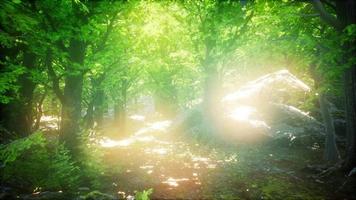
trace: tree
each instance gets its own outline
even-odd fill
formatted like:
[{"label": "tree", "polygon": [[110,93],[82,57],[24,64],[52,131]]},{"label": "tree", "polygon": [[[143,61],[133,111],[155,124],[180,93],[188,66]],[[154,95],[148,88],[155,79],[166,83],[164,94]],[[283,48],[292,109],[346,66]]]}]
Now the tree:
[{"label": "tree", "polygon": [[[345,162],[345,169],[350,170],[356,166],[356,95],[356,63],[352,60],[354,55],[356,54],[355,47],[355,39],[353,34],[353,38],[349,39],[344,44],[344,55],[342,60],[343,64],[347,65],[344,71],[344,82],[345,102],[345,106],[347,125],[347,154]],[[320,0],[313,0],[312,2],[315,9],[320,14],[320,18],[324,21],[329,25],[337,30],[341,34],[345,31],[352,29],[355,25],[356,21],[356,5],[355,1],[351,0],[339,1],[332,1],[331,4],[336,14],[336,18],[326,10],[323,4]]]},{"label": "tree", "polygon": [[36,17],[31,14],[34,10],[30,3],[26,1],[25,5],[19,5],[15,3],[5,1],[0,4],[1,11],[6,15],[1,15],[1,19],[0,26],[2,30],[1,51],[2,51],[1,64],[2,73],[8,73],[8,76],[3,76],[3,82],[2,86],[6,86],[0,90],[5,93],[5,97],[1,101],[2,107],[1,111],[2,121],[5,128],[19,136],[27,136],[32,132],[33,118],[33,94],[37,84],[34,78],[36,71],[39,66],[38,58],[35,52],[38,44],[35,30],[39,27]]},{"label": "tree", "polygon": [[190,18],[190,27],[191,39],[195,48],[195,56],[199,63],[200,70],[204,74],[203,87],[203,105],[207,121],[214,120],[214,116],[218,116],[216,110],[220,95],[222,81],[221,78],[224,74],[227,63],[233,56],[236,50],[243,41],[243,35],[246,33],[248,25],[253,15],[252,11],[247,9],[247,7],[239,2],[201,0],[203,1],[186,1],[185,6],[189,12]]},{"label": "tree", "polygon": [[[70,2],[63,2],[58,5],[51,2],[38,2],[38,9],[53,13],[44,13],[46,17],[43,19],[47,33],[47,49],[45,52],[45,64],[47,71],[52,83],[51,87],[62,105],[60,132],[60,139],[74,155],[78,155],[78,149],[80,129],[79,125],[81,120],[83,83],[85,76],[90,69],[86,60],[105,48],[107,41],[112,30],[112,26],[119,11],[119,6],[120,2],[115,3],[111,2],[88,2],[85,4],[79,1],[74,1]],[[64,86],[61,88],[61,81],[62,77]],[[62,25],[58,26],[59,22]]]}]

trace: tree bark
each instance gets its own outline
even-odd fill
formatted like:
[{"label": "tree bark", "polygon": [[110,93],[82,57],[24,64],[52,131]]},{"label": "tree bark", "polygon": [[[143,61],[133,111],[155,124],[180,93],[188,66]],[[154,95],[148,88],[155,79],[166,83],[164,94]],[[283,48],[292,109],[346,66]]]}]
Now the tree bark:
[{"label": "tree bark", "polygon": [[[346,117],[347,139],[347,153],[344,166],[346,170],[350,170],[356,167],[356,104],[356,66],[354,63],[346,69],[344,73],[344,81],[345,101]],[[353,0],[345,0],[341,1],[336,1],[336,6],[337,18],[342,24],[344,28],[352,24],[356,24],[356,2]],[[350,63],[350,60],[353,59],[356,54],[355,48],[356,44],[355,40],[345,43],[344,48],[345,54],[343,59],[343,63]],[[350,49],[354,49],[351,52]]]},{"label": "tree bark", "polygon": [[88,105],[87,112],[85,118],[86,124],[86,128],[93,128],[96,122],[96,127],[100,127],[102,125],[104,112],[104,92],[101,88],[95,88],[98,87],[100,86],[96,86],[92,89],[94,90],[94,95],[93,93],[92,98]]},{"label": "tree bark", "polygon": [[347,70],[346,71],[344,76],[345,80],[345,100],[346,118],[347,124],[346,122],[347,138],[347,150],[346,148],[347,155],[345,161],[345,168],[346,170],[350,170],[356,167],[356,104],[356,67],[354,66]]},{"label": "tree bark", "polygon": [[12,132],[16,133],[17,136],[23,137],[27,136],[32,132],[33,118],[33,94],[36,84],[32,81],[31,76],[31,71],[35,66],[36,61],[36,57],[33,53],[26,51],[23,56],[23,63],[22,63],[25,68],[25,72],[19,76],[17,84],[19,85],[18,97],[14,96],[14,100],[13,100],[6,105],[4,105],[3,112],[3,115],[7,117],[4,121],[5,128]]},{"label": "tree bark", "polygon": [[206,76],[204,82],[204,94],[203,103],[206,111],[208,111],[209,115],[214,116],[215,116],[215,109],[218,103],[219,98],[218,95],[219,86],[218,73],[216,68],[215,67],[211,67],[212,69],[209,68],[205,74]]},{"label": "tree bark", "polygon": [[84,118],[85,122],[85,127],[88,129],[93,127],[94,125],[94,99],[91,99],[88,105],[86,113]]},{"label": "tree bark", "polygon": [[336,144],[335,131],[333,119],[330,112],[328,107],[329,107],[325,96],[323,95],[325,94],[321,94],[320,93],[319,98],[320,109],[324,124],[326,132],[325,146],[324,155],[325,158],[328,162],[335,163],[340,160],[340,155]]},{"label": "tree bark", "polygon": [[107,73],[103,73],[103,74],[96,78],[91,79],[92,89],[92,93],[90,101],[88,106],[87,111],[85,118],[87,128],[93,128],[96,121],[96,126],[99,127],[102,125],[104,110],[104,97],[105,95],[103,89],[101,88],[101,84],[105,78]]},{"label": "tree bark", "polygon": [[19,98],[18,113],[15,113],[18,115],[17,119],[14,123],[16,132],[17,132],[25,136],[29,135],[32,131],[33,121],[33,95],[36,84],[32,81],[31,70],[35,69],[36,57],[34,53],[28,52],[24,52],[24,60],[23,64],[26,68],[26,71],[19,79],[20,88],[19,93],[20,93]]},{"label": "tree bark", "polygon": [[[115,109],[115,121],[116,125],[119,129],[119,134],[121,134],[125,135],[126,133],[126,114],[127,116],[126,111],[126,99],[123,95],[123,99],[117,102],[114,109]],[[123,92],[121,93],[125,93],[127,92]]]},{"label": "tree bark", "polygon": [[[332,116],[329,110],[329,107],[327,99],[325,95],[322,90],[319,95],[319,101],[320,113],[322,117],[326,133],[325,142],[324,156],[325,160],[331,163],[335,163],[339,161],[340,159],[340,155],[337,146],[336,141],[336,137],[334,123]],[[316,90],[319,90],[323,80],[321,76],[316,72],[316,68],[314,63],[313,65],[310,65],[309,69],[313,79],[314,79],[314,85]],[[319,49],[316,56],[320,56],[320,54]]]},{"label": "tree bark", "polygon": [[66,147],[71,151],[72,155],[76,156],[78,153],[79,139],[80,131],[79,127],[81,118],[81,104],[82,98],[83,76],[83,72],[77,68],[83,67],[86,48],[86,44],[82,41],[76,39],[72,39],[70,45],[69,50],[69,54],[70,66],[67,67],[68,74],[65,78],[65,83],[63,99],[62,106],[60,137],[60,141],[64,142]]},{"label": "tree bark", "polygon": [[[120,87],[120,95],[119,99],[118,99],[114,109],[115,109],[115,123],[117,123],[117,127],[119,127],[120,134],[126,134],[126,127],[127,109],[127,94],[129,87],[128,81],[127,79],[123,79],[121,82]],[[127,74],[127,71],[124,73]]]},{"label": "tree bark", "polygon": [[101,127],[103,122],[104,113],[105,107],[104,103],[105,95],[103,90],[99,88],[97,91],[97,93],[96,97],[94,101],[94,109],[95,107],[94,115],[94,119],[97,124],[98,127]]}]

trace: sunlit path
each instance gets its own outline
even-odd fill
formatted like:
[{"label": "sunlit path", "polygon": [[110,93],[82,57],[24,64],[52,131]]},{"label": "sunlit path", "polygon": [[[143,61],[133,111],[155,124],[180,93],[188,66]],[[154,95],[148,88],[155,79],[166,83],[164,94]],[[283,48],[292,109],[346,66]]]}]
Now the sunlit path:
[{"label": "sunlit path", "polygon": [[[150,123],[145,127],[139,129],[136,133],[129,137],[117,140],[106,138],[101,139],[98,143],[105,152],[105,162],[113,169],[117,169],[116,175],[112,177],[113,191],[128,194],[133,194],[135,190],[143,190],[149,188],[153,188],[154,192],[151,197],[154,199],[209,199],[222,197],[221,195],[229,195],[225,198],[240,196],[248,198],[254,198],[260,195],[259,191],[265,187],[262,183],[265,181],[284,181],[284,184],[290,184],[296,181],[300,184],[305,184],[302,174],[296,174],[295,170],[297,169],[299,160],[294,159],[293,151],[287,149],[273,150],[267,147],[255,146],[239,148],[238,152],[235,147],[231,149],[227,148],[220,149],[210,148],[204,145],[192,142],[186,142],[173,136],[167,131],[169,126],[168,120],[158,121],[159,122]],[[300,190],[306,192],[310,191],[303,186]],[[320,195],[316,192],[309,195]],[[308,187],[315,187],[309,184]]]},{"label": "sunlit path", "polygon": [[202,179],[208,171],[215,171],[222,167],[225,163],[237,163],[236,157],[230,155],[225,157],[218,158],[217,153],[214,149],[210,150],[201,148],[199,144],[190,143],[186,143],[175,139],[164,130],[165,126],[168,126],[168,121],[154,122],[148,127],[138,130],[134,136],[119,140],[114,140],[107,138],[102,139],[98,144],[104,148],[106,152],[106,161],[112,165],[118,165],[122,171],[118,179],[118,189],[129,191],[148,188],[154,188],[154,198],[174,198],[195,199],[201,197],[202,193]]}]

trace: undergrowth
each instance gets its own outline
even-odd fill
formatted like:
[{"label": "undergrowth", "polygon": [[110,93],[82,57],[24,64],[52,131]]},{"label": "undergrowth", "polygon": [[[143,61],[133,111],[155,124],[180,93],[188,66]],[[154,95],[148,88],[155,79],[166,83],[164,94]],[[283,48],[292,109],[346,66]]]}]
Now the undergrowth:
[{"label": "undergrowth", "polygon": [[72,190],[78,184],[79,178],[78,174],[79,168],[71,159],[68,150],[63,147],[65,146],[56,142],[48,142],[41,132],[37,132],[25,138],[18,139],[8,144],[0,146],[0,159],[2,164],[1,169],[1,182],[21,190],[28,190],[32,191],[37,190]]}]

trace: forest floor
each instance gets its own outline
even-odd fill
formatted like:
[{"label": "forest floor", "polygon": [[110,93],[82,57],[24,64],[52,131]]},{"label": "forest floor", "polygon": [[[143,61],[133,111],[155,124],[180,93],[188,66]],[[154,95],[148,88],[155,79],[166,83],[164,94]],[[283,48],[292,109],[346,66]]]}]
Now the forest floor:
[{"label": "forest floor", "polygon": [[334,193],[339,187],[314,175],[318,172],[313,171],[322,161],[322,149],[317,147],[309,148],[292,147],[287,145],[281,146],[268,143],[236,145],[221,145],[202,144],[192,140],[188,141],[163,131],[149,132],[114,140],[107,138],[100,143],[105,153],[105,162],[111,169],[115,169],[108,178],[110,183],[107,188],[110,193],[119,193],[127,195],[133,195],[135,191],[140,191],[154,188],[150,199],[349,199]]}]

